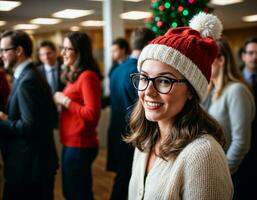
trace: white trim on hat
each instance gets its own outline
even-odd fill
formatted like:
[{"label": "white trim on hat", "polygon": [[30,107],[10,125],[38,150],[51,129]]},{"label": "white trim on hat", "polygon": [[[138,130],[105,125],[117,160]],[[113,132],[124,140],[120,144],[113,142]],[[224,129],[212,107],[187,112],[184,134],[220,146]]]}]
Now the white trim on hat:
[{"label": "white trim on hat", "polygon": [[165,63],[171,66],[177,70],[189,81],[196,91],[199,96],[200,100],[203,100],[206,96],[208,84],[208,82],[204,75],[202,73],[200,69],[187,57],[174,48],[166,46],[167,45],[157,44],[148,44],[142,51],[139,58],[137,67],[139,72],[141,69],[142,63],[146,60],[152,59],[155,60]]}]

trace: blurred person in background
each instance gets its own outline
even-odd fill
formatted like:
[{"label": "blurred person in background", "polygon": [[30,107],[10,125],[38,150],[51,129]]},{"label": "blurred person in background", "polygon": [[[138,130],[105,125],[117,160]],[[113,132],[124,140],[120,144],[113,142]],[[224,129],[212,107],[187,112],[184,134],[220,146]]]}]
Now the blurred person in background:
[{"label": "blurred person in background", "polygon": [[[249,88],[245,82],[235,62],[231,48],[227,41],[224,38],[217,41],[219,48],[219,53],[212,65],[212,70],[211,81],[209,85],[209,95],[204,104],[209,113],[221,124],[225,132],[227,143],[225,150],[234,185],[234,199],[244,199],[248,196],[243,195],[241,198],[240,187],[244,185],[250,189],[251,182],[241,182],[242,174],[240,174],[252,169],[251,165],[254,165],[254,158],[253,163],[247,166],[245,165],[247,160],[248,153],[251,149],[251,140],[253,139],[251,136],[251,125],[255,115],[255,105],[253,96]],[[250,175],[254,176],[255,172]]]},{"label": "blurred person in background", "polygon": [[148,42],[155,38],[154,32],[149,29],[145,28],[138,28],[132,32],[131,40],[132,52],[130,56],[125,61],[120,64],[114,69],[110,75],[110,89],[111,97],[110,95],[111,116],[109,128],[108,133],[108,146],[107,169],[111,170],[116,172],[116,176],[114,182],[112,192],[110,199],[113,200],[126,200],[128,192],[128,185],[131,174],[131,170],[133,157],[134,149],[133,147],[125,143],[122,138],[130,132],[128,126],[129,114],[136,101],[138,97],[137,94],[132,85],[129,76],[130,74],[137,72],[137,68],[136,68],[139,55],[140,55],[141,51]]},{"label": "blurred person in background", "polygon": [[62,161],[62,184],[64,197],[68,200],[94,200],[92,188],[93,187],[92,172],[92,165],[97,155],[99,143],[96,130],[100,116],[101,110],[101,75],[96,61],[93,56],[91,40],[86,33],[78,32],[70,32],[64,39],[61,54],[63,57],[63,62],[66,67],[62,75],[63,79],[67,84],[62,92],[56,92],[54,96],[55,102],[62,107],[60,118],[59,127],[61,142],[63,144]]},{"label": "blurred person in background", "polygon": [[[111,74],[116,67],[127,59],[129,55],[130,51],[130,49],[129,44],[125,38],[119,37],[120,38],[116,38],[112,43],[112,65],[110,69],[110,71],[108,75],[110,78]],[[102,103],[102,107],[104,108],[110,105],[110,95],[108,96],[103,96]]]},{"label": "blurred person in background", "polygon": [[[0,111],[1,111],[5,112],[7,101],[10,91],[10,87],[9,83],[7,79],[7,74],[4,69],[3,66],[4,64],[1,58],[0,61]],[[2,54],[2,50],[0,48],[0,54]]]},{"label": "blurred person in background", "polygon": [[5,68],[13,69],[14,73],[13,85],[7,105],[7,112],[0,115],[0,138],[3,144],[2,150],[2,154],[4,165],[4,177],[5,181],[3,195],[3,200],[17,200],[21,199],[32,200],[53,200],[53,193],[55,176],[58,165],[57,155],[53,135],[53,129],[57,122],[57,110],[53,100],[50,88],[47,83],[38,71],[32,62],[31,58],[33,47],[32,41],[28,34],[22,31],[6,31],[1,34],[0,40],[1,57],[4,63]]},{"label": "blurred person in background", "polygon": [[40,61],[43,63],[37,67],[41,73],[48,83],[51,88],[53,94],[58,91],[62,91],[64,87],[64,85],[61,81],[60,75],[61,77],[62,67],[61,69],[62,64],[58,59],[56,48],[53,42],[49,41],[42,41],[40,44],[38,51]]},{"label": "blurred person in background", "polygon": [[[0,115],[6,113],[6,109],[7,101],[10,91],[10,86],[7,79],[7,74],[5,72],[4,67],[3,69],[4,63],[3,64],[2,59],[0,59]],[[0,153],[1,153],[2,144],[2,140],[0,138]],[[2,164],[2,159],[0,154],[0,168],[1,170]],[[2,51],[0,48],[0,53],[1,55]],[[1,187],[1,183],[0,185]]]},{"label": "blurred person in background", "polygon": [[248,152],[240,165],[238,170],[233,176],[234,185],[235,189],[235,199],[239,200],[244,199],[251,199],[257,196],[257,191],[255,185],[251,183],[257,179],[257,145],[257,117],[256,113],[257,97],[257,43],[257,37],[249,37],[245,42],[243,46],[243,50],[241,56],[242,60],[244,64],[244,68],[242,70],[242,74],[244,79],[251,89],[255,99],[255,117],[252,123],[251,138],[251,144],[249,152]]},{"label": "blurred person in background", "polygon": [[119,37],[121,38],[116,38],[112,43],[112,57],[113,65],[112,65],[110,73],[112,72],[112,70],[127,59],[130,53],[130,47],[128,41],[124,38]]}]

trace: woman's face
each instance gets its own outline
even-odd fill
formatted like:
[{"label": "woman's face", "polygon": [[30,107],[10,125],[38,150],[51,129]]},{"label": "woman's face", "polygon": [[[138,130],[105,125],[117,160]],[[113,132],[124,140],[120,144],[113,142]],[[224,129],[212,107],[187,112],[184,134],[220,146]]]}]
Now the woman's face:
[{"label": "woman's face", "polygon": [[[190,93],[187,85],[185,82],[181,83],[174,83],[170,91],[166,94],[159,93],[154,87],[152,81],[150,81],[148,86],[145,91],[138,91],[140,101],[144,108],[146,117],[149,121],[162,122],[169,124],[182,109],[186,103],[187,99],[191,99],[192,97],[191,93]],[[141,69],[141,73],[149,77],[149,78],[153,78],[159,76],[163,76],[174,79],[179,80],[184,78],[180,73],[169,65],[168,65],[156,60],[147,60],[144,61]]]},{"label": "woman's face", "polygon": [[72,45],[72,44],[68,38],[64,38],[62,52],[61,50],[61,54],[63,57],[63,61],[64,65],[65,65],[72,68],[73,66],[74,68],[75,61],[76,63],[77,55]]}]

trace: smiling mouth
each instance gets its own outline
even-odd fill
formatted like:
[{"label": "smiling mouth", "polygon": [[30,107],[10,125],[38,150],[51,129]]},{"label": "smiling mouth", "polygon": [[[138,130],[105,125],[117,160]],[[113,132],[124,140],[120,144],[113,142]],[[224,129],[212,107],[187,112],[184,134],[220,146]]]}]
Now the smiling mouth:
[{"label": "smiling mouth", "polygon": [[146,105],[148,109],[155,109],[153,110],[158,109],[164,105],[163,103],[159,103],[155,102],[145,101],[145,105]]}]

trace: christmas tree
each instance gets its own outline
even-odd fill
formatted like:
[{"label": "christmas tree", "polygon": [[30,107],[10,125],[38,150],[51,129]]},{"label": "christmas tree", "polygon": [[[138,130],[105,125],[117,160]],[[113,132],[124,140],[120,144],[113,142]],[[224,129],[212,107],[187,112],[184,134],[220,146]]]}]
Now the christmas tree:
[{"label": "christmas tree", "polygon": [[151,6],[150,8],[152,12],[152,16],[146,19],[146,25],[150,28],[155,32],[157,36],[162,35],[170,28],[173,28],[181,26],[188,26],[188,24],[191,18],[196,14],[202,11],[206,12],[210,12],[210,8],[206,5],[209,1],[209,0],[151,0]]}]

